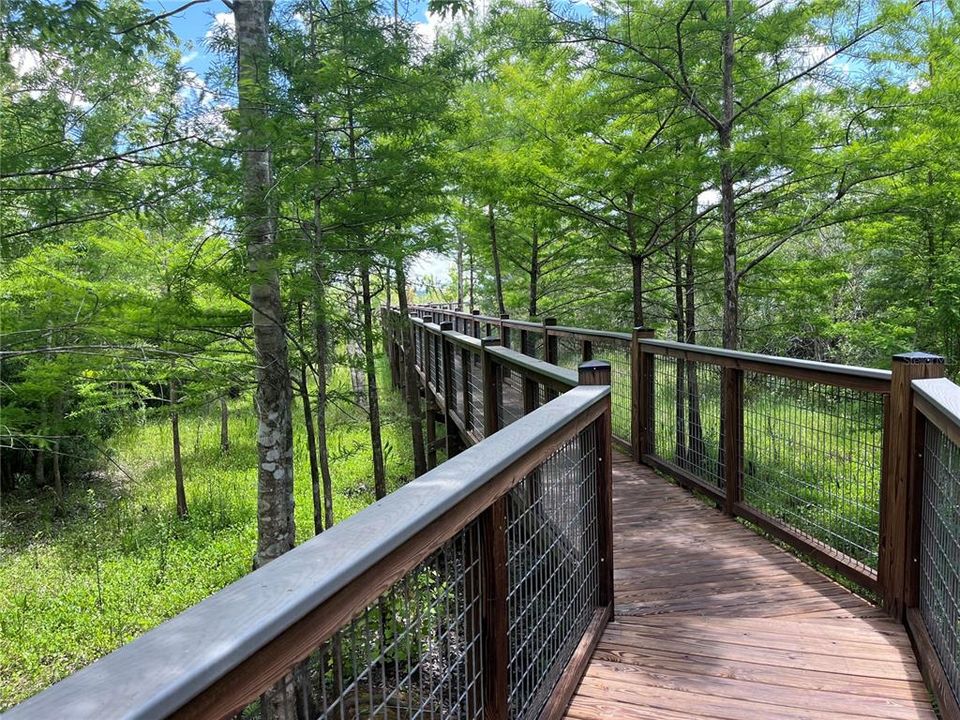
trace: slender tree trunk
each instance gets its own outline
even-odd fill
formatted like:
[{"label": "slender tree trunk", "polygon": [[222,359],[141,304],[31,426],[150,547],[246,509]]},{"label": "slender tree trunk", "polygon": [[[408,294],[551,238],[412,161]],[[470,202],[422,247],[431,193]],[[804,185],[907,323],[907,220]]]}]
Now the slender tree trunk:
[{"label": "slender tree trunk", "polygon": [[415,471],[415,477],[426,473],[427,467],[424,441],[423,418],[415,366],[414,329],[409,317],[405,272],[401,261],[396,267],[396,277],[400,315],[400,327],[403,334],[402,343],[404,359],[406,404],[412,439]]},{"label": "slender tree trunk", "polygon": [[630,257],[632,274],[633,296],[633,321],[635,326],[640,327],[644,326],[643,278],[643,269],[644,259],[642,255],[633,253]]},{"label": "slender tree trunk", "polygon": [[[255,401],[258,418],[258,539],[254,567],[263,566],[291,549],[295,543],[292,396],[279,276],[276,266],[275,223],[270,193],[273,183],[267,98],[269,79],[269,20],[273,4],[271,0],[233,0],[238,60],[238,123],[242,152],[243,192],[243,210],[240,225],[247,250],[255,354],[257,364]],[[296,720],[296,687],[291,673],[263,695],[262,710],[265,720]]]},{"label": "slender tree trunk", "polygon": [[474,257],[472,249],[469,253],[469,304],[471,313],[475,306],[475,302],[474,291],[475,287],[474,278]]},{"label": "slender tree trunk", "polygon": [[[323,531],[321,494],[320,493],[320,477],[316,439],[308,379],[307,364],[308,358],[304,355],[301,359],[298,388],[301,400],[304,419],[312,488],[314,526],[315,536]],[[301,344],[305,338],[303,323],[303,303],[298,303],[298,327]]]},{"label": "slender tree trunk", "polygon": [[531,318],[537,317],[539,288],[539,272],[540,268],[539,251],[539,238],[537,226],[535,224],[532,231],[531,265],[530,278],[528,310],[528,316]]},{"label": "slender tree trunk", "polygon": [[[61,441],[58,439],[54,441],[52,455],[52,466],[54,490],[56,503],[56,514],[62,516],[65,510],[64,501],[64,490],[61,471]],[[54,413],[58,430],[57,434],[59,435],[64,423],[63,396],[58,394],[54,403]]]},{"label": "slender tree trunk", "polygon": [[[687,235],[687,246],[685,255],[684,272],[685,298],[684,297],[685,333],[684,341],[691,344],[696,344],[695,267],[695,254],[697,239],[696,223],[691,222]],[[700,410],[699,385],[696,370],[696,363],[689,361],[686,365],[687,380],[689,459],[700,459],[704,457],[703,437]],[[697,216],[697,205],[695,200],[691,206],[691,220]]]},{"label": "slender tree trunk", "polygon": [[643,270],[644,258],[639,250],[637,237],[636,222],[634,211],[634,204],[635,194],[631,191],[626,194],[626,229],[627,243],[631,265],[633,306],[633,320],[634,326],[640,327],[644,326],[643,277]]},{"label": "slender tree trunk", "polygon": [[229,432],[229,409],[226,395],[222,395],[219,399],[220,419],[220,449],[222,453],[228,452],[230,447]]},{"label": "slender tree trunk", "polygon": [[293,457],[291,401],[292,397],[279,277],[277,270],[274,219],[270,198],[273,180],[271,151],[266,130],[269,124],[266,98],[269,80],[268,23],[273,3],[267,0],[234,0],[234,8],[238,53],[239,122],[244,180],[242,229],[247,249],[250,276],[254,342],[257,364],[256,404],[258,416],[258,541],[255,565],[262,566],[292,548],[295,541],[293,505]]},{"label": "slender tree trunk", "polygon": [[178,406],[179,402],[177,380],[171,379],[169,383],[169,399],[171,410],[172,445],[176,492],[176,508],[178,517],[184,518],[188,512],[185,490],[183,467],[182,461]]},{"label": "slender tree trunk", "polygon": [[501,269],[499,253],[497,242],[495,213],[492,200],[487,207],[489,235],[490,237],[492,257],[494,266],[496,300],[498,305],[498,310],[501,315],[506,313],[503,295]]},{"label": "slender tree trunk", "polygon": [[[323,230],[321,210],[322,190],[316,183],[313,188],[313,226],[312,241],[314,291],[312,300],[313,306],[314,338],[316,349],[315,363],[317,388],[316,429],[316,442],[322,487],[322,497],[317,488],[313,488],[314,520],[315,529],[324,527],[331,528],[334,523],[333,494],[327,434],[327,380],[329,328],[327,318],[326,297],[327,273],[323,243]],[[322,167],[324,119],[318,111],[312,113],[313,129],[312,168],[318,175]],[[310,5],[310,38],[312,59],[317,62],[316,35],[314,5]],[[322,502],[323,509],[322,519],[316,508]]]},{"label": "slender tree trunk", "polygon": [[724,286],[723,321],[723,346],[727,349],[736,349],[738,345],[739,303],[739,286],[735,197],[735,180],[732,154],[732,141],[735,107],[733,71],[735,59],[734,42],[735,31],[734,0],[725,0],[725,25],[722,43],[723,120],[719,131],[720,153]]},{"label": "slender tree trunk", "polygon": [[457,300],[458,310],[462,310],[464,301],[464,270],[463,266],[464,254],[464,245],[462,232],[457,228],[457,240],[458,238],[456,263],[457,271]]},{"label": "slender tree trunk", "polygon": [[[686,362],[682,359],[676,360],[675,415],[675,426],[676,452],[677,458],[681,467],[685,467],[687,454],[687,430],[685,414],[686,400]],[[673,252],[673,266],[675,297],[675,331],[677,341],[682,342],[685,338],[685,321],[683,269],[683,256],[682,249],[684,242],[682,227],[675,228],[675,234]],[[678,213],[678,226],[680,217]]]},{"label": "slender tree trunk", "polygon": [[386,495],[386,475],[382,444],[378,389],[374,349],[374,338],[372,312],[372,301],[369,268],[361,268],[364,353],[364,358],[367,384],[368,410],[373,461],[375,496],[378,500]]}]

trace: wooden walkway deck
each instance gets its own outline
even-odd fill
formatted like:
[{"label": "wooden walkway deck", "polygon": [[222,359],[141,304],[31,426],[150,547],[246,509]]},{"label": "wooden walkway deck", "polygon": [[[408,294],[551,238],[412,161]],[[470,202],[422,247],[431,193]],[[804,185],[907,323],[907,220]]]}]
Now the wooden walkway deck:
[{"label": "wooden walkway deck", "polygon": [[567,717],[582,720],[686,720],[711,717],[725,720],[934,719],[934,714],[905,630],[876,608],[650,470],[620,456],[615,458],[614,485],[616,612],[567,711]]}]

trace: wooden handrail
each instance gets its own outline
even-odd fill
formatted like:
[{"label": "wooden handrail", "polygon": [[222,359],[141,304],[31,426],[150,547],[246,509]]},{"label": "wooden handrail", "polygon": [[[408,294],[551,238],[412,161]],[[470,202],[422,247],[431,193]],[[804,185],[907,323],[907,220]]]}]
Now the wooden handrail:
[{"label": "wooden handrail", "polygon": [[257,698],[362,608],[479,515],[561,445],[609,411],[609,388],[597,386],[577,387],[511,425],[509,433],[495,434],[267,565],[251,573],[123,647],[9,711],[10,720],[44,717],[101,720],[106,717],[168,717],[183,711],[189,717],[218,718]]}]

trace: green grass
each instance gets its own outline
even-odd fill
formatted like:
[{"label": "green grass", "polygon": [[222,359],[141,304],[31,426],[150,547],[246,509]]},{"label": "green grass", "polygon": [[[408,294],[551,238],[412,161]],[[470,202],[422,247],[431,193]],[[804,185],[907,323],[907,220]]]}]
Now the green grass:
[{"label": "green grass", "polygon": [[[4,496],[0,516],[0,656],[0,709],[7,708],[116,648],[249,572],[256,543],[256,423],[250,398],[232,402],[230,424],[231,448],[225,455],[219,450],[219,409],[183,414],[181,428],[189,517],[180,521],[176,516],[169,422],[150,415],[122,431],[112,442],[112,455],[123,471],[107,465],[86,483],[75,483],[68,488],[66,518],[55,519],[51,499],[12,495]],[[355,407],[330,407],[330,437],[335,513],[339,521],[374,501],[367,421]],[[411,450],[398,396],[384,391],[384,440],[390,490],[404,483],[412,474]],[[295,408],[295,499],[298,543],[310,538],[313,527],[310,473],[301,409]]]}]

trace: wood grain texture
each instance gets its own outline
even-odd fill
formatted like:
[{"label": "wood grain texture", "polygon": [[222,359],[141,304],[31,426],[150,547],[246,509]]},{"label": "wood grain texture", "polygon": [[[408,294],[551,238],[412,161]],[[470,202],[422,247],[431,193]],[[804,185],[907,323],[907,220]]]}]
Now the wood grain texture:
[{"label": "wood grain texture", "polygon": [[602,636],[584,676],[567,709],[566,717],[584,720],[615,719],[686,720],[713,718],[724,720],[820,720],[848,718],[862,720],[934,720],[935,715],[904,627],[876,608],[674,484],[619,455],[614,457],[615,615]]}]

